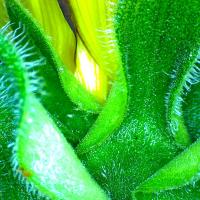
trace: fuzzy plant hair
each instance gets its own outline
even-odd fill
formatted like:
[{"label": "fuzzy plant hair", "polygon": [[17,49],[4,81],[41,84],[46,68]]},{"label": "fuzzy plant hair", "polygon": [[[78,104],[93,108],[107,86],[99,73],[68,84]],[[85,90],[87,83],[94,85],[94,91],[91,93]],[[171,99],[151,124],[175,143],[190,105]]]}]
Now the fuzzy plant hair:
[{"label": "fuzzy plant hair", "polygon": [[[196,57],[196,59],[186,67],[183,66],[183,69],[174,69],[170,76],[171,76],[171,83],[169,87],[169,93],[168,91],[166,98],[165,96],[166,110],[167,110],[166,114],[169,125],[169,128],[175,139],[180,146],[188,146],[190,143],[189,134],[183,129],[186,129],[184,122],[183,108],[182,108],[184,100],[187,95],[190,91],[192,86],[199,83],[200,81],[200,74],[199,61],[200,51],[198,51]],[[190,55],[190,57],[194,57],[194,55]]]}]

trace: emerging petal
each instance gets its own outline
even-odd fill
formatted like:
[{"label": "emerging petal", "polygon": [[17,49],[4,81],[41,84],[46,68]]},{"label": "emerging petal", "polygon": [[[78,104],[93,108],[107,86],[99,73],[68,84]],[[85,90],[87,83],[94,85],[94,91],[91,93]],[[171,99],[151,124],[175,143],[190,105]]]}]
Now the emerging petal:
[{"label": "emerging petal", "polygon": [[113,74],[120,64],[120,62],[115,35],[114,24],[114,18],[117,6],[118,0],[69,0],[70,5],[73,13],[75,22],[77,27],[78,33],[84,42],[94,58],[100,67],[104,69],[111,79],[113,79]]},{"label": "emerging petal", "polygon": [[80,38],[81,37],[77,37],[77,42],[76,61],[76,68],[75,75],[78,80],[85,86],[87,90],[91,91],[98,99],[100,102],[104,102],[106,100],[108,87],[107,76],[104,72],[95,61],[87,50]]}]

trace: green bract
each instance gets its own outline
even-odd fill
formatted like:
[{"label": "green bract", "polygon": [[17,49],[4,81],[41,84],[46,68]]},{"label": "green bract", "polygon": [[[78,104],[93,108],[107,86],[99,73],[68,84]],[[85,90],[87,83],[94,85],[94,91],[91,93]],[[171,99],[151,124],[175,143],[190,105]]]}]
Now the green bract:
[{"label": "green bract", "polygon": [[[29,11],[28,12],[18,0],[5,0],[10,23],[0,29],[0,200],[32,200],[39,199],[66,200],[104,200],[108,199],[117,200],[179,200],[183,199],[193,200],[200,199],[200,138],[200,23],[200,0],[137,0],[106,0],[109,9],[109,30],[103,30],[103,41],[107,43],[104,53],[102,47],[97,47],[100,40],[95,41],[98,35],[92,32],[99,24],[84,25],[88,15],[82,16],[78,11],[77,5],[83,5],[84,0],[75,0],[69,4],[69,9],[73,15],[70,23],[74,23],[74,31],[85,46],[88,53],[110,77],[110,92],[104,105],[100,105],[96,100],[75,78],[61,60],[45,32]],[[103,0],[84,1],[90,5],[89,10],[93,8],[98,10],[98,6],[92,6],[92,2],[100,6],[99,15],[107,8],[102,4]],[[107,52],[114,60],[102,60]],[[106,27],[103,15],[101,27]],[[88,32],[93,42],[87,36],[87,29],[91,28]],[[107,69],[112,62],[114,66]],[[84,6],[83,11],[88,9]],[[111,74],[110,69],[114,69]]]}]

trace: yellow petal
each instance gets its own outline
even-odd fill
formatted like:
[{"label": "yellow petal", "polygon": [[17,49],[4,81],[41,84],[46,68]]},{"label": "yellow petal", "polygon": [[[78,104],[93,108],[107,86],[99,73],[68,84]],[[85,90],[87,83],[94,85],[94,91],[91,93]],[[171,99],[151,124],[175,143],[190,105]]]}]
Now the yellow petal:
[{"label": "yellow petal", "polygon": [[76,40],[74,35],[71,29],[65,19],[59,5],[57,0],[21,0],[24,5],[38,21],[45,31],[49,36],[51,40],[53,45],[63,61],[66,66],[73,71],[74,71],[75,67],[74,59],[76,44]]},{"label": "yellow petal", "polygon": [[98,101],[103,103],[106,100],[108,88],[108,84],[107,75],[102,71],[98,65],[91,56],[84,45],[79,37],[77,37],[77,41],[76,60],[76,68],[75,75],[78,80],[84,85],[87,90],[91,91],[92,94],[97,97]]},{"label": "yellow petal", "polygon": [[118,0],[68,0],[70,4],[71,9],[73,13],[75,23],[77,27],[78,32],[81,38],[100,67],[104,69],[112,80],[113,75],[119,66],[119,62],[120,58],[118,50],[116,43],[114,27],[114,18],[117,7]]}]

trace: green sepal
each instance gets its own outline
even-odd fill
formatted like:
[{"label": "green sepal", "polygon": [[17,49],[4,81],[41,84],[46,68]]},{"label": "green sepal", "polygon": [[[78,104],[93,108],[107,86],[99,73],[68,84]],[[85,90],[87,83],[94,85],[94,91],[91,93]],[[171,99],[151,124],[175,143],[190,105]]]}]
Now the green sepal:
[{"label": "green sepal", "polygon": [[[192,187],[194,188],[196,182],[200,180],[199,174],[200,168],[200,157],[199,153],[200,149],[200,139],[199,139],[187,149],[159,170],[152,176],[144,182],[134,191],[134,195],[137,193],[160,193],[169,190],[174,190],[179,189],[179,191],[181,187],[189,186],[188,187],[194,186]],[[178,196],[177,199],[179,198]]]},{"label": "green sepal", "polygon": [[94,124],[93,124],[88,132],[78,145],[76,149],[77,149],[77,153],[81,156],[81,155],[91,151],[92,149],[96,148],[102,144],[113,132],[115,130],[119,127],[124,117],[124,114],[126,110],[127,102],[127,88],[126,81],[122,67],[121,65],[117,71],[115,81],[113,81],[109,95],[107,100],[102,110]]},{"label": "green sepal", "polygon": [[36,98],[30,94],[27,98],[23,109],[24,109],[21,121],[17,131],[17,138],[16,138],[14,163],[18,163],[17,170],[16,172],[22,181],[26,184],[29,191],[43,197],[48,197],[53,200],[68,200],[66,199],[75,200],[93,200],[94,196],[96,200],[108,200],[103,191],[91,177],[76,155],[75,152],[51,119],[47,112]]}]

